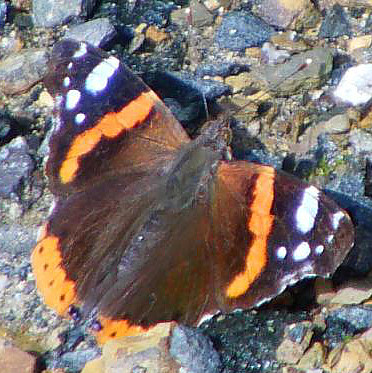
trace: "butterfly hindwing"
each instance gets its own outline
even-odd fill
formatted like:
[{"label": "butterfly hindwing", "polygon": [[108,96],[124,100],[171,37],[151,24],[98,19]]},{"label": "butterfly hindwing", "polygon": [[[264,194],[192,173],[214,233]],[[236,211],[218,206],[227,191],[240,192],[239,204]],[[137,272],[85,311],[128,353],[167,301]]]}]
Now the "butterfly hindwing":
[{"label": "butterfly hindwing", "polygon": [[222,162],[218,170],[212,201],[214,242],[214,250],[218,259],[216,275],[220,284],[220,300],[224,310],[236,307],[252,307],[267,301],[290,285],[306,277],[321,276],[330,276],[342,262],[353,244],[354,238],[352,223],[347,213],[341,209],[323,193],[315,187],[283,172],[279,172],[271,167],[240,161]]}]

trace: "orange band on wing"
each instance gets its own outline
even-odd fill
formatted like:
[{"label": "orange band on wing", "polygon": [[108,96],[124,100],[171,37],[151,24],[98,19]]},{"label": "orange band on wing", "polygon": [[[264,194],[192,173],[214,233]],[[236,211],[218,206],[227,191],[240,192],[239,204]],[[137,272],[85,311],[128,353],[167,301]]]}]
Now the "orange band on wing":
[{"label": "orange band on wing", "polygon": [[98,319],[101,325],[101,330],[95,333],[96,338],[98,343],[102,345],[108,341],[108,340],[126,336],[132,336],[140,334],[145,332],[148,330],[140,326],[132,325],[126,320],[113,320],[100,316]]},{"label": "orange band on wing", "polygon": [[158,96],[147,92],[142,94],[123,108],[118,112],[112,112],[108,113],[92,128],[82,133],[75,138],[67,154],[66,159],[62,164],[59,174],[62,183],[66,184],[73,181],[79,168],[79,158],[88,153],[98,144],[102,137],[111,138],[115,138],[123,132],[132,129],[138,124],[146,120],[150,113],[154,105],[154,101]]},{"label": "orange band on wing", "polygon": [[[68,279],[65,271],[62,266],[62,259],[59,242],[59,238],[55,236],[50,236],[44,235],[37,244],[32,253],[31,258],[32,267],[38,289],[41,293],[46,304],[50,307],[54,309],[57,313],[62,315],[66,313],[70,305],[76,302],[76,296],[75,283]],[[48,230],[44,229],[45,233]]]},{"label": "orange band on wing", "polygon": [[259,174],[255,185],[252,203],[250,207],[251,215],[247,223],[247,228],[253,236],[245,262],[245,267],[244,271],[235,276],[227,288],[226,295],[230,298],[236,298],[246,293],[249,288],[254,281],[261,273],[267,262],[267,240],[271,231],[274,218],[271,214],[271,210],[274,197],[274,170],[270,167],[262,166],[263,172]]}]

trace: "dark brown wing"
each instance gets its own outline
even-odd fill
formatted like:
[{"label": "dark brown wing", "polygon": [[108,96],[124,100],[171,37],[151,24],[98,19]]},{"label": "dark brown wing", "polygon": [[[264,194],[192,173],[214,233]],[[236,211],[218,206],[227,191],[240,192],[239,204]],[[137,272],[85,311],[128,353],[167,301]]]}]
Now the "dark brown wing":
[{"label": "dark brown wing", "polygon": [[215,267],[216,298],[221,310],[231,310],[237,307],[243,308],[256,306],[273,298],[288,286],[306,277],[319,276],[328,276],[333,273],[343,260],[353,245],[354,237],[353,225],[347,213],[341,209],[318,189],[282,172],[278,172],[270,167],[241,161],[228,163],[222,162],[219,168],[212,198],[213,240]]},{"label": "dark brown wing", "polygon": [[56,124],[50,143],[50,155],[47,167],[51,190],[56,196],[84,189],[87,183],[92,184],[106,175],[121,173],[128,175],[147,173],[165,163],[174,156],[174,152],[184,143],[190,140],[182,127],[153,91],[152,91],[124,65],[117,59],[85,43],[71,40],[63,40],[54,47],[51,58],[50,71],[45,80],[46,86],[56,99]]}]

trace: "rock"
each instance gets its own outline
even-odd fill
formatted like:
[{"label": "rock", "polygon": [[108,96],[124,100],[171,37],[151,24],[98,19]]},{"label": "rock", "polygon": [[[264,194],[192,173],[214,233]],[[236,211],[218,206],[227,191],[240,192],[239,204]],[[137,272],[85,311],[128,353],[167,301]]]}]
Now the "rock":
[{"label": "rock", "polygon": [[372,35],[362,35],[348,40],[347,45],[348,52],[351,53],[355,51],[357,49],[364,48],[368,48],[371,46],[372,42]]},{"label": "rock", "polygon": [[69,1],[59,0],[33,0],[32,4],[33,12],[33,19],[36,27],[52,27],[67,23],[73,19],[80,17],[85,18],[90,13],[94,6],[96,1],[94,0],[73,0]]},{"label": "rock", "polygon": [[169,323],[162,323],[145,333],[135,336],[131,336],[109,341],[103,347],[101,358],[88,363],[81,373],[111,373],[118,372],[122,373],[143,372],[160,373],[164,372],[171,373],[213,373],[217,372],[220,365],[219,358],[210,341],[199,331],[184,327],[173,322]]},{"label": "rock", "polygon": [[264,62],[270,65],[275,64],[279,64],[283,63],[290,58],[290,54],[288,51],[275,48],[271,43],[267,42],[262,46],[261,50],[262,58],[263,62]]},{"label": "rock", "polygon": [[341,345],[330,352],[325,368],[333,373],[350,373],[354,372],[363,373],[370,373],[372,370],[372,365],[371,348],[362,340],[357,339]]},{"label": "rock", "polygon": [[345,72],[339,83],[333,93],[334,97],[338,100],[342,102],[350,104],[354,106],[367,103],[372,97],[372,64],[359,64],[359,65],[351,67]]},{"label": "rock", "polygon": [[314,6],[310,0],[289,1],[285,0],[263,0],[261,2],[259,16],[269,24],[277,27],[286,29],[289,28],[296,28],[296,26],[303,28],[302,26],[311,20],[314,25],[314,21],[313,16],[316,12]]},{"label": "rock", "polygon": [[311,323],[307,321],[304,321],[299,323],[290,325],[285,328],[285,332],[284,339],[280,345],[277,350],[277,359],[281,362],[289,364],[296,364],[300,360],[303,355],[305,351],[309,346],[310,342],[313,332],[311,327]]},{"label": "rock", "polygon": [[321,82],[325,80],[330,73],[332,68],[332,54],[329,48],[314,48],[313,50],[295,55],[288,61],[284,64],[272,66],[268,65],[261,66],[257,68],[252,69],[252,73],[258,81],[265,85],[265,88],[278,96],[285,96],[300,92],[302,90],[307,90],[317,88]]},{"label": "rock", "polygon": [[29,149],[25,139],[22,137],[18,137],[0,149],[0,197],[5,198],[10,198],[18,193],[23,182],[30,177],[30,175],[34,167],[34,163],[29,154]]},{"label": "rock", "polygon": [[216,43],[222,48],[226,48],[233,51],[243,51],[247,48],[256,46],[260,46],[269,39],[274,32],[273,28],[259,18],[248,12],[232,12],[224,16],[221,24],[217,31],[215,39]]},{"label": "rock", "polygon": [[372,134],[371,134],[366,131],[360,129],[355,129],[351,130],[349,138],[354,154],[365,154],[370,153],[370,152],[372,148]]},{"label": "rock", "polygon": [[204,4],[204,3],[197,0],[191,0],[190,3],[190,23],[194,26],[199,28],[211,25],[213,22],[214,18],[212,14],[207,8]]},{"label": "rock", "polygon": [[65,37],[74,39],[80,41],[86,41],[92,44],[97,47],[101,47],[101,48],[111,41],[116,35],[116,31],[114,27],[111,23],[109,19],[105,18],[99,18],[77,25],[73,26],[66,32]]},{"label": "rock", "polygon": [[319,33],[319,38],[336,38],[340,36],[346,35],[351,36],[351,27],[345,13],[343,9],[340,4],[335,4],[327,13],[326,17],[322,23]]},{"label": "rock", "polygon": [[11,55],[0,62],[0,91],[6,94],[15,94],[23,92],[30,88],[44,77],[47,71],[47,67],[48,55],[46,49],[27,49]]},{"label": "rock", "polygon": [[2,338],[0,340],[0,365],[2,373],[13,373],[17,372],[28,373],[34,373],[36,368],[36,357],[29,354],[21,350],[14,346],[9,342]]},{"label": "rock", "polygon": [[[317,342],[315,342],[304,354],[301,358],[297,365],[299,369],[301,369],[310,372],[311,369],[315,370],[322,367],[325,361],[325,349],[321,343]],[[314,371],[312,372],[315,373]]]}]

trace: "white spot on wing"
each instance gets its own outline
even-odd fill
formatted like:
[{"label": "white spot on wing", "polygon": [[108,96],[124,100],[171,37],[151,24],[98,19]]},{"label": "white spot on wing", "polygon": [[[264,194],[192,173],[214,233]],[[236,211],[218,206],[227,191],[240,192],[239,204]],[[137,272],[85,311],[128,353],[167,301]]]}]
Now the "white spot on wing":
[{"label": "white spot on wing", "polygon": [[340,211],[334,214],[333,213],[332,220],[332,225],[335,231],[336,230],[337,230],[339,226],[340,221],[345,217],[343,216],[345,216],[343,212]]},{"label": "white spot on wing", "polygon": [[284,260],[287,254],[287,250],[286,247],[282,246],[277,249],[277,258],[282,260],[283,258]]},{"label": "white spot on wing", "polygon": [[313,228],[315,220],[318,210],[318,206],[319,190],[313,186],[310,186],[304,190],[303,197],[301,203],[296,212],[295,219],[297,228],[301,233],[305,234],[309,232]]},{"label": "white spot on wing", "polygon": [[71,61],[67,66],[68,70],[71,70],[73,66],[73,64]]},{"label": "white spot on wing", "polygon": [[70,84],[70,79],[69,77],[65,77],[63,81],[63,86],[67,88]]},{"label": "white spot on wing", "polygon": [[84,116],[86,115],[82,113],[78,113],[75,117],[75,122],[76,124],[80,124],[84,122],[86,116]]},{"label": "white spot on wing", "polygon": [[85,89],[92,94],[96,94],[100,91],[104,90],[108,83],[108,79],[113,76],[116,70],[118,69],[120,62],[117,58],[112,56],[100,62],[91,72],[87,77],[85,84]]},{"label": "white spot on wing", "polygon": [[76,108],[81,96],[81,93],[77,90],[69,90],[66,95],[66,99],[65,106],[67,110],[71,110],[75,108]]},{"label": "white spot on wing", "polygon": [[319,245],[315,248],[315,252],[317,255],[321,255],[324,251],[324,247],[323,245]]},{"label": "white spot on wing", "polygon": [[311,250],[309,244],[306,242],[302,242],[296,247],[293,253],[293,257],[294,261],[302,261],[308,258],[311,252]]},{"label": "white spot on wing", "polygon": [[85,43],[80,43],[79,48],[73,55],[73,58],[79,58],[83,56],[87,53],[87,47]]}]

